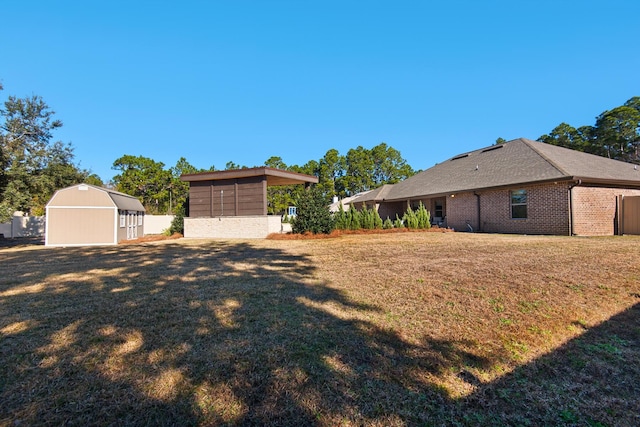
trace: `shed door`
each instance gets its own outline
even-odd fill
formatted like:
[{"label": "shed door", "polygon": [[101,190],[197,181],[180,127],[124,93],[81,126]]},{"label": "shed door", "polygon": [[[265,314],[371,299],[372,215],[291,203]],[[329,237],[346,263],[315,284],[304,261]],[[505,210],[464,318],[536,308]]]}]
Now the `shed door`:
[{"label": "shed door", "polygon": [[133,211],[128,211],[127,216],[127,239],[131,240],[132,239],[136,239],[137,237],[137,212]]}]

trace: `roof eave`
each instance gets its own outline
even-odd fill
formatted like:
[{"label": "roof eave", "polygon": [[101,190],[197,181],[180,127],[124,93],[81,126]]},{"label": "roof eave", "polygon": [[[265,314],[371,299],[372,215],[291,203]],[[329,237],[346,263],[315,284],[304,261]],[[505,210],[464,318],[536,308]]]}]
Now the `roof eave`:
[{"label": "roof eave", "polygon": [[384,202],[397,202],[425,198],[430,198],[445,197],[454,194],[466,193],[478,191],[497,190],[522,186],[527,185],[533,185],[549,183],[566,182],[577,182],[581,179],[579,178],[567,176],[568,177],[559,177],[550,179],[504,184],[495,186],[491,186],[462,189],[452,189],[449,191],[434,193],[429,193],[415,196],[390,199],[384,199]]},{"label": "roof eave", "polygon": [[245,178],[260,176],[272,177],[276,178],[276,182],[287,182],[292,184],[315,183],[319,182],[318,177],[313,176],[300,173],[265,167],[254,168],[206,172],[181,175],[180,180],[186,182],[192,182],[218,180]]}]

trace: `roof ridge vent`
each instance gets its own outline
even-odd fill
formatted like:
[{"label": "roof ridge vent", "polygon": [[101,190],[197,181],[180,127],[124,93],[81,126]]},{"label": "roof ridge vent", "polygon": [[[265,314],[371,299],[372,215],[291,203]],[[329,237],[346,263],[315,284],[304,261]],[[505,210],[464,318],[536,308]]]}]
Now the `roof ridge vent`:
[{"label": "roof ridge vent", "polygon": [[502,148],[503,148],[504,145],[502,144],[498,144],[500,145],[495,145],[488,148],[482,150],[481,153],[483,153],[495,150]]},{"label": "roof ridge vent", "polygon": [[457,160],[460,159],[467,157],[468,157],[469,154],[463,154],[452,158],[451,161]]}]

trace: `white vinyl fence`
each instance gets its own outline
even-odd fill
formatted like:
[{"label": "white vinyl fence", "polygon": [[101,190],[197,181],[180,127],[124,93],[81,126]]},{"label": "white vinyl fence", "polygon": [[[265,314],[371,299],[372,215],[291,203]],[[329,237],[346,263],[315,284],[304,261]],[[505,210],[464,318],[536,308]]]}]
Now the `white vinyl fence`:
[{"label": "white vinyl fence", "polygon": [[[5,238],[40,237],[44,237],[46,224],[46,216],[33,217],[25,216],[16,213],[10,222],[0,224],[0,234]],[[144,220],[144,231],[145,235],[154,234],[161,234],[166,230],[170,228],[174,215],[145,215]]]},{"label": "white vinyl fence", "polygon": [[144,234],[147,235],[162,234],[164,231],[169,229],[174,218],[174,215],[144,215]]},{"label": "white vinyl fence", "polygon": [[11,222],[0,224],[0,233],[6,238],[33,237],[43,237],[45,233],[45,216],[31,217],[17,214],[12,217]]}]

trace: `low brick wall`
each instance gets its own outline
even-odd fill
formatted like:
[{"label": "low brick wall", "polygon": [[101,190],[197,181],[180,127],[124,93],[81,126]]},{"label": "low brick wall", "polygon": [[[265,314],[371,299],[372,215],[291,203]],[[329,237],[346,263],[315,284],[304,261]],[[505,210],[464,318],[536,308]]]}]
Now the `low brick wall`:
[{"label": "low brick wall", "polygon": [[283,230],[280,216],[230,216],[228,217],[200,218],[184,218],[184,236],[188,238],[216,238],[223,239],[246,238],[251,239],[258,238],[265,238],[272,233],[281,233]]}]

